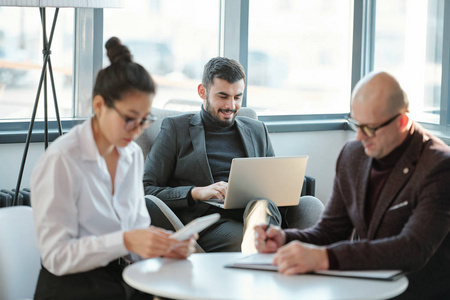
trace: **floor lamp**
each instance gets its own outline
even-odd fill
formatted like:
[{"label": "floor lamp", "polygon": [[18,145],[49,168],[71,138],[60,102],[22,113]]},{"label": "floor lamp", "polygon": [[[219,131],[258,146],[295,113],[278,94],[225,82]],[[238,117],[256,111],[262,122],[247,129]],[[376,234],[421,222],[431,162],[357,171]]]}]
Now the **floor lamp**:
[{"label": "floor lamp", "polygon": [[[47,74],[47,70],[50,75],[50,80],[53,96],[57,123],[58,125],[59,135],[62,135],[62,129],[58,106],[51,61],[51,45],[59,11],[59,8],[65,7],[80,8],[117,8],[124,7],[125,0],[0,0],[0,6],[33,7],[39,7],[42,28],[43,44],[43,65],[36,95],[32,114],[26,139],[25,146],[18,178],[16,186],[12,206],[17,205],[19,192],[28,151],[37,110],[42,89],[44,85],[44,138],[45,150],[48,146],[48,123],[47,94],[47,85],[48,81]],[[55,12],[49,38],[47,38],[46,21],[46,7],[55,7]]]}]

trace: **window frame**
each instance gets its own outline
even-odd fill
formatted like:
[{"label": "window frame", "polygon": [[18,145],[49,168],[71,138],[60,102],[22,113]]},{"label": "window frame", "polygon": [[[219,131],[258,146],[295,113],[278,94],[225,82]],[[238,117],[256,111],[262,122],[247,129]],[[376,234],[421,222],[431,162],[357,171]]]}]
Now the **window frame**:
[{"label": "window frame", "polygon": [[[103,9],[95,8],[75,8],[74,86],[73,93],[74,114],[72,119],[62,119],[63,132],[67,132],[71,127],[85,119],[76,117],[79,102],[74,99],[81,99],[81,95],[90,95],[95,78],[95,74],[101,69],[103,52],[102,38],[103,32]],[[376,0],[354,0],[353,7],[353,36],[351,77],[349,81],[352,90],[358,81],[366,74],[373,70],[374,54]],[[248,61],[247,57],[248,49],[249,0],[240,0],[232,1],[220,0],[220,19],[219,54],[239,60],[247,73]],[[259,120],[265,122],[270,132],[293,132],[339,130],[349,130],[345,117],[348,113],[338,114],[280,115],[260,115]],[[440,124],[420,123],[448,143],[450,142],[450,110],[448,109],[450,101],[450,2],[445,0],[444,7],[443,56],[442,61],[440,115]],[[0,120],[0,144],[7,143],[21,143],[25,141],[30,121]],[[43,121],[36,121],[32,135],[31,142],[43,142]],[[57,131],[56,121],[49,121],[49,137],[51,142],[58,136]],[[243,101],[243,107],[247,102],[247,93],[245,89]]]}]

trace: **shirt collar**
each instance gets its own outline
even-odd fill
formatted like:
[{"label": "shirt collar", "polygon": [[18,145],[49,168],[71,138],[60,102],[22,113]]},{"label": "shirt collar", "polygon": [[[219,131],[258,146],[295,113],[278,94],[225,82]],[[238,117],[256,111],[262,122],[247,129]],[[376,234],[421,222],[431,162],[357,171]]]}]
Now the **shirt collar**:
[{"label": "shirt collar", "polygon": [[82,159],[85,160],[97,160],[100,156],[97,146],[94,139],[92,126],[93,116],[91,118],[82,123],[78,132],[78,139],[80,147]]}]

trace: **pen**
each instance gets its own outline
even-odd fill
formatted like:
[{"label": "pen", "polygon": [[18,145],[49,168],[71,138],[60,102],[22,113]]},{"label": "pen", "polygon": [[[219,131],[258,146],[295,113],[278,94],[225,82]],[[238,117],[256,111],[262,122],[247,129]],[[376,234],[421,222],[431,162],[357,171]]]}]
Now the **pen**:
[{"label": "pen", "polygon": [[268,238],[267,234],[271,226],[271,225],[270,221],[266,226],[266,227],[265,233],[266,231],[265,243],[268,239]]}]

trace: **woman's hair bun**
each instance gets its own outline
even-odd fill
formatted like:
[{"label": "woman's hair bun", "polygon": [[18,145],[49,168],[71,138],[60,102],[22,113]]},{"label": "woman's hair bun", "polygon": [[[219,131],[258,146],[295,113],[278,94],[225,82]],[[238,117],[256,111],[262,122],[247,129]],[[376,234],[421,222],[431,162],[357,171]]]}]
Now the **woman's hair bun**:
[{"label": "woman's hair bun", "polygon": [[128,48],[122,44],[119,38],[115,37],[111,37],[105,44],[107,55],[112,64],[100,70],[97,75],[93,91],[93,97],[100,95],[104,98],[107,106],[113,107],[115,101],[121,101],[125,95],[131,91],[139,91],[155,95],[156,87],[155,83],[148,72],[140,65],[132,60],[131,54]]},{"label": "woman's hair bun", "polygon": [[107,51],[107,55],[111,63],[112,64],[116,63],[120,61],[132,62],[132,57],[131,53],[127,47],[121,43],[120,39],[116,37],[112,37],[106,42],[105,47]]}]

